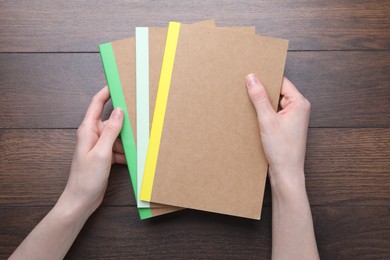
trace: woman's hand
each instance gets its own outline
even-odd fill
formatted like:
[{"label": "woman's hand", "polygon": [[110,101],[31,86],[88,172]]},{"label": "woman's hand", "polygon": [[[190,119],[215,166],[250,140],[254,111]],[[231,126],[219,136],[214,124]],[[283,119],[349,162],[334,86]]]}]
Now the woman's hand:
[{"label": "woman's hand", "polygon": [[109,119],[104,122],[101,119],[104,106],[110,96],[107,86],[94,96],[84,119],[77,132],[77,141],[68,182],[62,196],[64,199],[69,200],[81,206],[90,214],[95,211],[102,201],[107,187],[110,170],[113,163],[121,163],[125,165],[126,161],[121,141],[117,138],[121,130],[123,121],[123,111],[119,109],[114,109]]},{"label": "woman's hand", "polygon": [[269,174],[272,192],[272,259],[319,259],[316,243],[310,207],[305,188],[304,165],[307,133],[310,111],[310,104],[287,78],[284,78],[281,90],[280,111],[276,113],[270,103],[266,90],[262,84],[254,75],[250,74],[246,78],[248,92],[257,112],[262,143],[269,165]]},{"label": "woman's hand", "polygon": [[[284,78],[281,90],[280,111],[276,113],[271,105],[266,90],[260,81],[252,74],[246,77],[248,92],[257,112],[261,138],[266,156],[269,163],[269,175],[271,184],[288,183],[298,184],[297,182],[304,182],[304,164],[306,148],[307,131],[308,127],[310,112],[310,104],[308,100],[302,96],[292,83],[286,78]],[[299,183],[300,185],[305,183]]]},{"label": "woman's hand", "polygon": [[121,142],[117,138],[121,130],[123,121],[123,111],[116,109],[112,112],[110,117],[106,122],[102,122],[101,118],[104,106],[110,96],[108,88],[104,87],[100,92],[96,94],[91,103],[84,119],[77,133],[77,141],[68,182],[63,193],[54,207],[32,231],[10,257],[10,259],[63,259],[88,218],[102,202],[107,187],[109,175],[112,163],[126,163]]}]

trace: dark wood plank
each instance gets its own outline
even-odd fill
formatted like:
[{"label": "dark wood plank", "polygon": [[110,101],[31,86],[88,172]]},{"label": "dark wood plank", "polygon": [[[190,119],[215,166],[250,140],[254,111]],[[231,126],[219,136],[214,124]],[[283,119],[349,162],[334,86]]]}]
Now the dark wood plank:
[{"label": "dark wood plank", "polygon": [[[315,128],[309,130],[306,164],[306,181],[309,197],[312,205],[378,205],[389,206],[390,196],[390,177],[389,173],[390,165],[390,129],[327,129]],[[18,205],[22,206],[37,205],[53,205],[58,198],[65,186],[70,167],[75,141],[75,130],[0,130],[0,205]],[[135,205],[131,186],[126,166],[115,166],[112,172],[107,194],[103,204],[108,205]],[[267,186],[265,200],[265,204],[270,205],[270,190]]]},{"label": "dark wood plank", "polygon": [[[264,207],[261,221],[255,221],[208,213],[188,210],[145,221],[139,220],[134,207],[101,207],[89,220],[69,252],[67,258],[179,258],[220,258],[270,259],[271,249],[271,207]],[[315,228],[319,250],[322,259],[384,259],[390,255],[390,210],[385,207],[312,207]],[[14,208],[0,208],[0,258],[8,257],[29,232],[49,210],[49,208]]]},{"label": "dark wood plank", "polygon": [[[0,197],[1,205],[53,205],[59,197],[65,187],[69,174],[76,138],[76,130],[71,129],[67,130],[0,130]],[[109,186],[104,203],[120,205],[135,205],[135,201],[127,167],[119,165],[114,165],[112,170],[113,172],[110,179]]]},{"label": "dark wood plank", "polygon": [[390,206],[390,176],[389,172],[390,166],[390,128],[384,129],[309,129],[305,166],[307,190],[311,204],[316,205],[377,205]]},{"label": "dark wood plank", "polygon": [[[105,79],[100,59],[99,54],[0,54],[0,73],[2,80],[0,94],[0,128],[77,128],[82,120],[86,109],[92,97],[105,83]],[[390,52],[368,52],[290,52],[287,59],[286,74],[308,98],[312,104],[312,112],[310,126],[315,127],[390,127],[390,117],[388,101],[390,100]],[[108,116],[110,105],[104,115]]]},{"label": "dark wood plank", "polygon": [[390,255],[390,242],[388,238],[390,237],[390,212],[388,207],[373,207],[369,206],[363,207],[312,207],[313,219],[318,246],[321,259],[388,259]]},{"label": "dark wood plank", "polygon": [[185,22],[192,22],[206,19],[215,18],[219,26],[248,25],[255,25],[259,34],[291,39],[290,49],[295,50],[368,49],[390,49],[390,6],[389,2],[380,0],[364,1],[343,0],[321,1],[306,0],[302,1],[262,0],[240,1],[230,0],[221,2],[209,1],[196,2],[170,1],[169,3],[152,1],[123,1],[112,3],[89,1],[77,1],[55,2],[47,0],[33,1],[2,1],[0,15],[1,34],[0,41],[0,52],[7,52],[40,52],[97,51],[97,44],[123,38],[133,34],[134,26],[166,26],[169,21],[173,20]]},{"label": "dark wood plank", "polygon": [[0,128],[15,128],[67,128],[71,127],[76,128],[80,125],[86,110],[93,96],[106,84],[99,54],[15,54],[9,55],[3,53],[0,57],[0,74],[2,79],[0,101]]},{"label": "dark wood plank", "polygon": [[390,127],[390,107],[389,103],[390,97],[390,52],[314,52],[300,53],[295,52],[288,54],[286,64],[285,75],[293,81],[297,87],[310,101],[312,105],[312,110],[310,120],[310,126],[317,127]]}]

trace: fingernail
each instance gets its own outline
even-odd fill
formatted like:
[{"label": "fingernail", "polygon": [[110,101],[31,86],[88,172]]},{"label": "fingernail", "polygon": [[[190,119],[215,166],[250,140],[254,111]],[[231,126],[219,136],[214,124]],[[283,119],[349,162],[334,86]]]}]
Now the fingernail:
[{"label": "fingernail", "polygon": [[122,119],[123,115],[123,111],[119,108],[115,108],[112,113],[112,118],[116,120]]},{"label": "fingernail", "polygon": [[245,81],[246,79],[246,84],[248,88],[251,88],[257,85],[259,82],[257,78],[254,74],[250,74],[246,76]]}]

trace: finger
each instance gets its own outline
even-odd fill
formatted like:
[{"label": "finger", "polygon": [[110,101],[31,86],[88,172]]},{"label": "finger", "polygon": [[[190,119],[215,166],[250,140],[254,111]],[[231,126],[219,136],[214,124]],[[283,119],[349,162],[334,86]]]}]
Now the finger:
[{"label": "finger", "polygon": [[109,98],[109,92],[107,87],[105,87],[97,93],[92,100],[88,108],[85,117],[78,130],[77,133],[78,140],[77,143],[78,150],[82,152],[86,152],[92,149],[95,144],[98,137],[101,133],[102,128],[102,124],[100,119],[101,117],[104,105]]},{"label": "finger", "polygon": [[299,92],[291,81],[285,77],[283,79],[281,91],[281,95],[288,98],[290,97],[299,96],[302,94]]},{"label": "finger", "polygon": [[123,119],[124,114],[122,110],[118,108],[117,108],[113,110],[107,123],[104,127],[101,135],[94,148],[101,152],[113,153],[112,152],[112,151],[114,143],[118,136],[120,132],[122,127]]},{"label": "finger", "polygon": [[109,100],[110,96],[110,94],[107,86],[106,86],[96,94],[93,98],[90,104],[85,116],[84,121],[89,122],[93,121],[100,120],[102,116],[103,110],[105,103]]},{"label": "finger", "polygon": [[265,88],[258,78],[253,74],[249,74],[246,78],[246,83],[249,95],[252,102],[257,112],[259,120],[261,121],[266,118],[275,114],[276,114],[269,100],[269,98],[267,92]]},{"label": "finger", "polygon": [[111,163],[115,164],[113,163],[123,164],[127,164],[126,158],[124,154],[122,154],[114,153],[113,156],[113,162]]},{"label": "finger", "polygon": [[91,123],[89,123],[83,122],[80,126],[77,131],[77,139],[76,150],[81,153],[86,153],[88,152],[93,148],[97,141],[99,136],[98,129],[94,128]]},{"label": "finger", "polygon": [[124,150],[122,144],[121,139],[117,138],[114,143],[113,150],[116,154],[117,153],[123,154],[124,152]]},{"label": "finger", "polygon": [[103,121],[99,120],[98,123],[98,130],[99,128],[98,133],[99,137],[103,131],[105,125],[107,124],[108,120]]},{"label": "finger", "polygon": [[284,109],[292,102],[286,97],[282,97],[279,104],[280,104],[280,108],[283,109]]}]

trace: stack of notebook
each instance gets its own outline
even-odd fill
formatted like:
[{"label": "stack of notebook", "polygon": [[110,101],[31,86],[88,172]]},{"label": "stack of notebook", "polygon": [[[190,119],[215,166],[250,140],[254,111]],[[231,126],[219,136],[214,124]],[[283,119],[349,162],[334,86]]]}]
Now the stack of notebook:
[{"label": "stack of notebook", "polygon": [[272,105],[276,110],[279,97],[288,45],[286,40],[255,35],[255,27],[215,27],[214,21],[206,21],[189,25],[170,21],[168,28],[136,27],[134,37],[99,45],[104,69],[114,107],[119,107],[125,112],[125,116],[121,136],[141,220],[148,218],[188,208],[254,219],[260,219],[268,165],[262,148],[256,114],[245,87],[245,76],[250,73],[255,73],[262,81],[268,92]]}]

